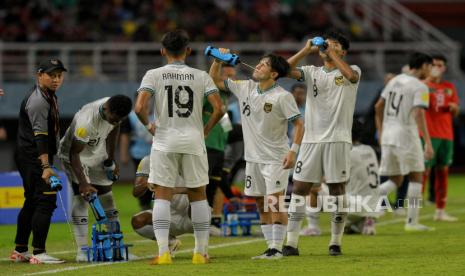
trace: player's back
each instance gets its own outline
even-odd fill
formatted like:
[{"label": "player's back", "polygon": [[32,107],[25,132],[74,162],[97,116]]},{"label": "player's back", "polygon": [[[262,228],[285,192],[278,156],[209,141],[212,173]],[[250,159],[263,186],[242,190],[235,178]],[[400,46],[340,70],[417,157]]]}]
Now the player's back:
[{"label": "player's back", "polygon": [[102,112],[101,107],[110,97],[106,97],[84,105],[74,116],[73,120],[70,125],[60,143],[60,147],[59,154],[60,158],[67,160],[69,156],[69,152],[73,139],[77,139],[81,142],[87,144],[80,154],[81,159],[88,161],[87,163],[92,163],[93,160],[97,160],[96,155],[99,152],[105,152],[105,141],[108,135],[113,129],[115,126],[103,119],[101,112]]},{"label": "player's back", "polygon": [[379,178],[378,173],[379,167],[376,154],[372,147],[364,144],[355,144],[350,153],[351,166],[350,171],[350,178],[346,187],[347,194],[351,196],[360,196],[363,198],[369,196],[370,198],[367,202],[368,206],[374,210],[377,206],[379,198]]},{"label": "player's back", "polygon": [[367,145],[362,144],[354,145],[350,153],[351,164],[350,175],[350,179],[347,185],[347,192],[353,194],[357,194],[361,193],[365,194],[369,194],[370,189],[376,189],[379,183],[378,174],[378,162],[377,157],[373,148]]},{"label": "player's back", "polygon": [[190,67],[182,63],[173,63],[147,72],[141,86],[150,81],[153,88],[154,86],[155,104],[156,130],[153,142],[153,147],[158,150],[168,152],[173,152],[195,154],[199,155],[205,151],[205,146],[203,129],[202,112],[204,96],[208,95],[211,91],[216,91],[216,88],[206,72]]},{"label": "player's back", "polygon": [[400,74],[392,79],[385,87],[381,95],[386,100],[385,105],[383,122],[382,145],[395,145],[400,146],[408,140],[408,138],[402,140],[402,137],[418,137],[418,130],[415,119],[412,112],[415,107],[428,107],[429,101],[428,90],[427,86],[415,77],[407,74]]}]

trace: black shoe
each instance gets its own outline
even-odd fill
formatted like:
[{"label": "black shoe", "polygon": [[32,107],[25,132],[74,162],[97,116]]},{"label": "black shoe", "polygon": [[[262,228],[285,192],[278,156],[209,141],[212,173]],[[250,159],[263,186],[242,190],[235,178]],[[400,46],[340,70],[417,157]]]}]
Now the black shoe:
[{"label": "black shoe", "polygon": [[275,248],[271,248],[266,255],[267,256],[263,259],[281,259],[283,256],[282,252],[278,250]]},{"label": "black shoe", "polygon": [[298,248],[295,248],[291,246],[287,245],[285,245],[282,250],[283,256],[299,256],[299,252]]},{"label": "black shoe", "polygon": [[331,256],[335,256],[342,255],[341,248],[339,245],[331,245],[329,248],[329,255]]},{"label": "black shoe", "polygon": [[266,250],[260,255],[252,257],[251,259],[265,259],[270,253],[271,250],[273,250],[269,248]]}]

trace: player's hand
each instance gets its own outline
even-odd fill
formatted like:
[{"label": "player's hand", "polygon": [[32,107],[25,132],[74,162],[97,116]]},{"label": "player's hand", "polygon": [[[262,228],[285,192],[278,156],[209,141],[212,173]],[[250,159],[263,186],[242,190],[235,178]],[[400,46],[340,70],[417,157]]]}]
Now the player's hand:
[{"label": "player's hand", "polygon": [[115,168],[113,172],[113,173],[118,180],[120,175],[119,172],[120,174],[119,169],[119,165],[115,160]]},{"label": "player's hand", "polygon": [[293,151],[289,151],[283,161],[283,169],[290,169],[294,167],[296,158],[296,153]]},{"label": "player's hand", "polygon": [[432,160],[433,156],[434,156],[434,152],[432,146],[432,144],[430,143],[425,143],[424,156],[425,160]]},{"label": "player's hand", "polygon": [[330,40],[326,40],[327,46],[327,47],[323,52],[328,55],[331,53],[335,53],[337,51],[336,44],[332,41]]},{"label": "player's hand", "polygon": [[151,122],[148,125],[147,129],[152,135],[153,136],[155,135],[156,127],[155,123]]},{"label": "player's hand", "polygon": [[54,175],[56,176],[56,174],[52,168],[45,168],[43,171],[42,175],[42,179],[48,184],[50,183],[50,177]]},{"label": "player's hand", "polygon": [[82,197],[87,200],[90,196],[93,193],[97,193],[97,189],[92,186],[89,184],[79,184],[79,192]]},{"label": "player's hand", "polygon": [[319,51],[319,47],[315,45],[312,45],[312,40],[313,38],[308,40],[305,46],[305,51],[306,49],[307,54],[311,54],[316,53]]},{"label": "player's hand", "polygon": [[455,102],[451,102],[447,105],[449,106],[449,110],[453,115],[458,114],[459,110],[459,108],[458,104],[454,103]]}]

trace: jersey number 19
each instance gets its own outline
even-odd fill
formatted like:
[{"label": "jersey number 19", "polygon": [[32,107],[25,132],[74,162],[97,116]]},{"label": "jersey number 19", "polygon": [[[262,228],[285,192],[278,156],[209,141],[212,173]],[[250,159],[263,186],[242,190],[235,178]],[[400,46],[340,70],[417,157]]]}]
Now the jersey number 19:
[{"label": "jersey number 19", "polygon": [[[194,94],[192,90],[189,86],[178,86],[173,94],[173,85],[168,85],[164,87],[168,95],[168,113],[169,117],[173,117],[173,105],[175,104],[177,107],[176,113],[178,117],[185,118],[189,117],[192,113],[193,109]],[[187,102],[185,99],[181,102],[181,93],[187,93]],[[187,109],[183,112],[179,109]],[[174,93],[174,98],[173,96]]]}]

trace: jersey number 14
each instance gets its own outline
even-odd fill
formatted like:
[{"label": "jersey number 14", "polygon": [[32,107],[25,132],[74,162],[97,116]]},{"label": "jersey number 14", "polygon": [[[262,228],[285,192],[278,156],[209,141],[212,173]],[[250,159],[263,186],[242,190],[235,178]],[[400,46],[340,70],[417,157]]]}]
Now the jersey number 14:
[{"label": "jersey number 14", "polygon": [[[168,95],[168,113],[169,117],[173,117],[173,107],[175,104],[178,109],[175,112],[179,118],[187,118],[192,114],[193,108],[194,93],[192,89],[188,86],[178,86],[173,94],[173,85],[168,85],[164,87]],[[187,102],[185,96],[181,102],[181,94],[187,93]],[[181,111],[183,108],[184,112]]]},{"label": "jersey number 14", "polygon": [[403,97],[401,94],[399,98],[395,92],[391,91],[390,90],[389,94],[387,110],[387,116],[396,117],[399,113],[400,107]]}]

